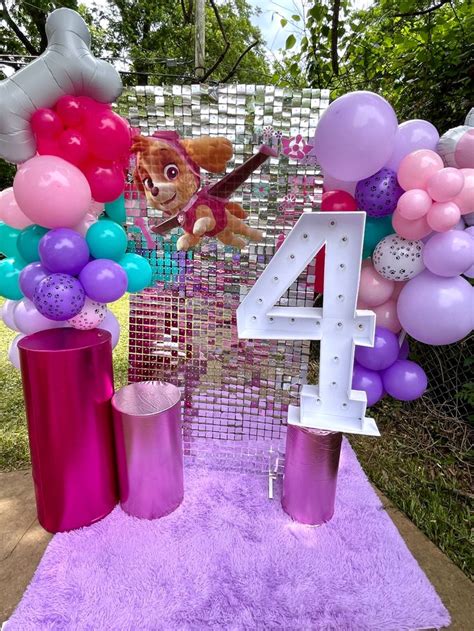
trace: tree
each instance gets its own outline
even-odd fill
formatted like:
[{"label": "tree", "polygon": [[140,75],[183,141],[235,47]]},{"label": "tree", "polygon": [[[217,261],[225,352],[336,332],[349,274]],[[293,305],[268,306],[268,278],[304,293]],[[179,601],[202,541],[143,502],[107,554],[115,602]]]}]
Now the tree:
[{"label": "tree", "polygon": [[401,120],[423,118],[432,121],[441,132],[462,122],[469,108],[473,106],[474,86],[474,6],[471,0],[378,0],[366,10],[355,10],[349,0],[331,0],[326,2],[302,3],[303,28],[298,31],[295,22],[287,40],[286,64],[297,68],[296,81],[301,72],[313,87],[330,88],[333,98],[350,91],[361,89],[371,90],[382,95],[390,101]]}]

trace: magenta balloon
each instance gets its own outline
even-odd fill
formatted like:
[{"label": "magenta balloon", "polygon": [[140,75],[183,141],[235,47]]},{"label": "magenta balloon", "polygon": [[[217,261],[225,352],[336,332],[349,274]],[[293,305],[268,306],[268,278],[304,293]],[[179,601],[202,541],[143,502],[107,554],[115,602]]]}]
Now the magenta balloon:
[{"label": "magenta balloon", "polygon": [[370,406],[374,405],[382,398],[384,390],[381,377],[378,372],[366,368],[355,362],[354,366],[352,384],[352,388],[356,390],[360,390],[365,392],[367,396],[367,405]]},{"label": "magenta balloon", "polygon": [[348,182],[364,179],[379,171],[386,163],[392,154],[397,128],[397,120],[394,110],[386,100],[373,92],[359,91],[347,94],[335,100],[324,112],[318,124],[312,144],[319,163],[324,171],[335,178]]},{"label": "magenta balloon", "polygon": [[414,119],[403,123],[399,125],[395,138],[393,152],[385,166],[390,169],[397,171],[401,161],[408,154],[418,149],[429,149],[435,151],[439,138],[439,134],[436,128],[430,122],[418,119]]},{"label": "magenta balloon", "polygon": [[399,347],[397,335],[391,331],[383,327],[376,327],[375,333],[374,348],[357,346],[355,353],[355,358],[358,363],[365,368],[376,371],[385,369],[397,360],[399,353]]},{"label": "magenta balloon", "polygon": [[387,393],[396,399],[403,401],[411,401],[417,399],[422,396],[427,387],[427,376],[423,369],[413,361],[403,359],[397,361],[382,373],[383,386]]},{"label": "magenta balloon", "polygon": [[436,275],[446,277],[458,276],[470,268],[474,263],[474,239],[467,231],[455,230],[450,230],[446,232],[434,234],[426,244],[423,250],[423,260],[426,268]]},{"label": "magenta balloon", "polygon": [[20,288],[23,293],[28,299],[33,300],[34,293],[37,286],[40,282],[50,274],[50,272],[44,268],[42,264],[38,262],[34,262],[24,267],[20,274],[19,280]]},{"label": "magenta balloon", "polygon": [[402,290],[399,297],[397,307],[398,316],[402,326],[411,337],[423,343],[434,345],[441,345],[450,344],[460,340],[472,330],[473,324],[474,302],[474,290],[468,281],[460,276],[452,277],[442,277],[435,275],[429,270],[425,270],[409,281]]},{"label": "magenta balloon", "polygon": [[76,276],[89,261],[89,249],[86,240],[77,232],[71,229],[65,228],[57,228],[49,231],[42,237],[39,243],[39,254],[41,262],[50,272],[57,273],[63,273]]}]

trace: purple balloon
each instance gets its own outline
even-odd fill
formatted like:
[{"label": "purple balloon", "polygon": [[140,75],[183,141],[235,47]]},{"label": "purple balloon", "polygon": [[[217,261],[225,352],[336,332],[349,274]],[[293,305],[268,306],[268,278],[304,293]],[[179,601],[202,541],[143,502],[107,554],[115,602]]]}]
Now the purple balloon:
[{"label": "purple balloon", "polygon": [[51,273],[43,267],[41,263],[35,262],[24,267],[20,274],[19,280],[20,288],[23,293],[28,299],[33,300],[34,292],[39,283]]},{"label": "purple balloon", "polygon": [[403,401],[411,401],[420,398],[426,390],[427,386],[427,377],[425,372],[419,365],[412,361],[406,360],[398,360],[391,366],[382,372],[382,376],[383,386],[389,395],[396,399]]},{"label": "purple balloon", "polygon": [[404,192],[398,183],[396,172],[383,167],[380,171],[369,177],[358,182],[356,187],[355,196],[359,208],[367,212],[368,215],[374,217],[380,217],[392,214],[396,208],[398,200]]},{"label": "purple balloon", "polygon": [[66,228],[57,228],[51,230],[42,237],[39,243],[39,254],[41,262],[50,272],[57,273],[64,273],[74,276],[78,274],[87,263],[89,259],[89,249],[86,240],[76,231]]},{"label": "purple balloon", "polygon": [[108,259],[97,259],[88,263],[81,272],[79,278],[88,297],[92,300],[103,303],[108,303],[119,299],[125,292],[127,288],[128,280],[125,270],[117,263]]},{"label": "purple balloon", "polygon": [[425,270],[408,282],[401,291],[398,299],[397,310],[400,323],[409,335],[420,342],[433,345],[441,345],[453,343],[462,339],[472,330],[474,313],[474,290],[468,281],[460,276],[452,277],[442,277],[435,275],[429,270]]},{"label": "purple balloon", "polygon": [[381,377],[378,372],[366,368],[355,362],[354,366],[352,384],[352,389],[359,390],[366,392],[367,398],[367,405],[370,406],[374,405],[383,397],[384,391]]},{"label": "purple balloon", "polygon": [[448,231],[434,234],[426,244],[423,250],[423,261],[426,267],[434,274],[445,277],[457,276],[463,273],[471,267],[474,263],[474,239],[467,231],[455,230]]},{"label": "purple balloon", "polygon": [[60,321],[65,321],[70,319],[80,312],[85,302],[85,292],[80,282],[72,276],[64,274],[55,273],[48,276],[39,283],[34,293],[33,301],[35,306],[40,313],[51,320]]},{"label": "purple balloon", "polygon": [[323,170],[334,178],[347,182],[356,181],[366,178],[380,170],[388,161],[393,151],[397,126],[397,119],[394,111],[388,102],[379,95],[366,91],[357,91],[339,97],[325,110],[317,126],[312,144],[319,163]]},{"label": "purple balloon", "polygon": [[436,129],[430,122],[418,119],[414,119],[400,124],[395,137],[394,148],[391,156],[385,165],[388,168],[397,171],[402,160],[405,156],[414,151],[420,149],[428,149],[436,151],[437,144],[439,139],[439,134]]},{"label": "purple balloon", "polygon": [[389,330],[383,327],[376,327],[374,344],[373,348],[358,346],[356,347],[355,358],[358,363],[365,368],[376,371],[386,369],[397,360],[399,352],[398,338],[396,334]]},{"label": "purple balloon", "polygon": [[398,358],[399,360],[403,360],[408,358],[409,354],[409,346],[407,338],[405,337],[400,347]]}]

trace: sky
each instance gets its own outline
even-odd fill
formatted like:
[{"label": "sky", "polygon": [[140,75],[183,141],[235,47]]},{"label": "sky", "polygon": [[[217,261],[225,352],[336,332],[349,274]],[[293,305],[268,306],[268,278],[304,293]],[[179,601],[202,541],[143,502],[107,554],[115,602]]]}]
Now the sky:
[{"label": "sky", "polygon": [[[273,53],[284,47],[286,39],[290,32],[288,25],[284,30],[281,26],[280,22],[281,16],[290,19],[292,15],[297,14],[301,15],[302,11],[302,0],[249,0],[249,3],[254,7],[262,9],[261,15],[253,18],[253,22],[259,27],[266,42],[266,47]],[[373,0],[354,0],[353,5],[357,8],[363,9],[373,4]]]}]

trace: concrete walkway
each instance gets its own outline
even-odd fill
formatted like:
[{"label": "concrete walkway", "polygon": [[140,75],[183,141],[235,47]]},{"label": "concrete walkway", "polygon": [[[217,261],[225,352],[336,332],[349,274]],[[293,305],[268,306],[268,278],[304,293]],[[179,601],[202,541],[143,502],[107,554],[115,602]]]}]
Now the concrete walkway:
[{"label": "concrete walkway", "polygon": [[[34,494],[30,470],[0,474],[0,623],[8,619],[22,596],[33,575],[51,536],[40,527],[37,521]],[[450,627],[453,631],[468,631],[474,628],[474,587],[467,577],[398,510],[383,496],[379,494],[386,509],[405,540],[408,547],[432,583],[451,615],[453,623]]]}]

